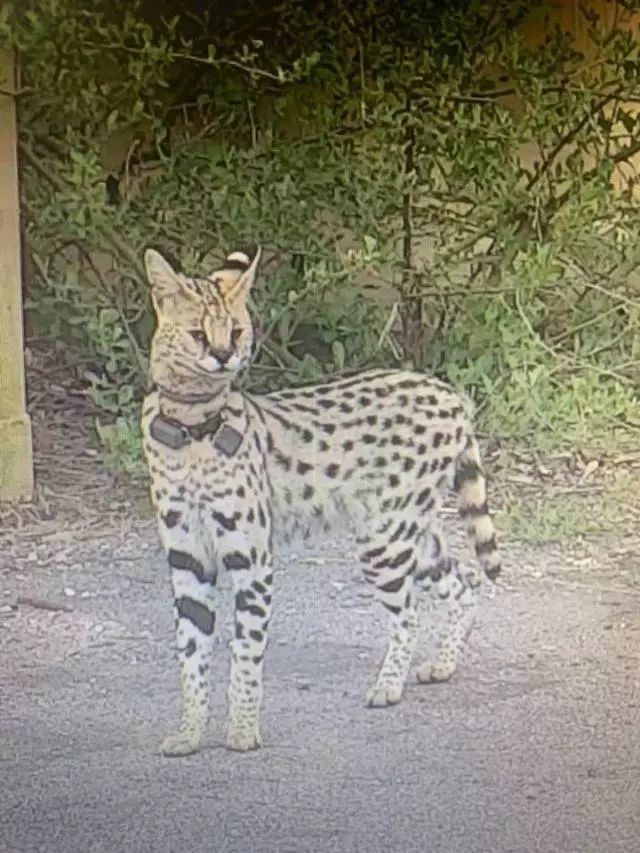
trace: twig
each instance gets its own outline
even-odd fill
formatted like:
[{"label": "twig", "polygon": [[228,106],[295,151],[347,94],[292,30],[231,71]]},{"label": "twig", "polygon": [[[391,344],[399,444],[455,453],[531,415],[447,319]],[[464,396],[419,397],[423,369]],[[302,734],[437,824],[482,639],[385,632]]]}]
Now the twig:
[{"label": "twig", "polygon": [[608,94],[599,100],[574,127],[569,130],[557,143],[528,182],[526,188],[527,192],[531,190],[548,171],[565,147],[573,142],[582,129],[612,100],[617,97],[619,89],[615,89],[613,93]]},{"label": "twig", "polygon": [[23,605],[32,607],[38,609],[57,612],[73,612],[73,608],[68,604],[64,602],[56,602],[39,596],[31,595],[18,595],[16,602],[19,605]]},{"label": "twig", "polygon": [[[215,67],[227,66],[235,68],[248,74],[263,77],[281,83],[288,82],[287,72],[277,74],[245,64],[237,60],[225,58],[217,59],[182,53],[175,51],[169,51],[166,55],[167,59],[174,61],[183,61]],[[118,43],[107,43],[101,44],[84,39],[77,42],[79,46],[95,48],[101,51],[123,51],[131,54],[140,55],[146,52],[144,48],[138,48]]]}]

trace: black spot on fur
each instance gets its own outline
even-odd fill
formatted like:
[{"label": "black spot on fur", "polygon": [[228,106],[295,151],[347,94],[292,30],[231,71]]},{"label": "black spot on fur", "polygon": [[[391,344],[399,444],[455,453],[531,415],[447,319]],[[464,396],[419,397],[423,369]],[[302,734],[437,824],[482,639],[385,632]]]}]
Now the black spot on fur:
[{"label": "black spot on fur", "polygon": [[264,638],[262,631],[251,629],[249,632],[249,637],[257,642],[262,642]]},{"label": "black spot on fur", "polygon": [[366,551],[362,553],[361,559],[365,561],[370,561],[377,558],[381,556],[385,553],[385,546],[381,546]]},{"label": "black spot on fur", "polygon": [[162,520],[166,527],[170,529],[176,526],[179,522],[181,517],[181,513],[176,510],[169,510],[166,514],[162,515]]},{"label": "black spot on fur", "polygon": [[413,548],[408,548],[398,554],[391,560],[389,560],[387,564],[389,568],[396,568],[404,564],[411,556],[413,552]]},{"label": "black spot on fur", "polygon": [[394,532],[389,539],[389,542],[392,543],[396,541],[401,536],[404,531],[406,527],[406,522],[402,521]]},{"label": "black spot on fur", "polygon": [[381,592],[390,593],[397,593],[402,587],[405,579],[403,575],[402,577],[397,578],[393,579],[378,587]]},{"label": "black spot on fur", "polygon": [[317,400],[316,399],[316,404],[322,408],[326,410],[332,408],[336,405],[336,401],[331,399],[322,398]]},{"label": "black spot on fur", "polygon": [[210,611],[205,605],[189,597],[183,596],[176,601],[176,606],[179,616],[186,619],[196,626],[200,631],[206,635],[211,635],[215,627],[215,614]]},{"label": "black spot on fur", "polygon": [[198,560],[186,552],[170,549],[168,553],[168,563],[174,569],[187,571],[193,574],[201,583],[207,580],[204,565]]},{"label": "black spot on fur", "polygon": [[479,557],[484,556],[490,554],[497,549],[497,545],[495,535],[489,539],[482,542],[477,542],[475,548],[476,553]]},{"label": "black spot on fur", "polygon": [[298,461],[296,470],[299,475],[304,475],[310,471],[314,467],[312,465],[302,461]]},{"label": "black spot on fur", "polygon": [[334,478],[338,475],[340,468],[339,464],[333,463],[326,467],[325,472],[326,476],[330,478]]},{"label": "black spot on fur", "polygon": [[414,537],[418,530],[418,526],[416,522],[412,522],[412,523],[408,529],[405,538],[406,540],[410,540]]},{"label": "black spot on fur", "polygon": [[314,491],[313,487],[308,484],[307,483],[304,487],[302,495],[303,499],[307,500],[311,499],[314,493]]},{"label": "black spot on fur", "polygon": [[354,446],[354,442],[352,440],[348,440],[344,442],[343,443],[343,449],[346,453],[347,452],[352,450]]},{"label": "black spot on fur", "polygon": [[224,514],[214,510],[212,513],[212,518],[226,530],[229,531],[236,531],[236,523],[234,518],[228,517],[224,515]]},{"label": "black spot on fur", "polygon": [[459,512],[461,518],[476,518],[488,515],[489,511],[487,501],[480,505],[473,505],[460,507]]},{"label": "black spot on fur", "polygon": [[275,450],[274,455],[276,462],[286,471],[290,471],[292,465],[292,461],[290,457],[285,455],[279,450]]},{"label": "black spot on fur", "polygon": [[266,613],[260,605],[251,603],[244,591],[241,590],[236,593],[235,600],[235,610],[242,612],[248,612],[261,618],[266,618]]},{"label": "black spot on fur", "polygon": [[480,467],[474,460],[465,460],[458,463],[454,481],[454,490],[459,491],[466,482],[473,482],[478,480],[482,474]]},{"label": "black spot on fur", "polygon": [[239,551],[235,551],[223,556],[222,561],[224,568],[231,571],[238,570],[245,570],[251,568],[251,563],[250,559]]},{"label": "black spot on fur", "polygon": [[413,492],[408,492],[399,504],[399,509],[405,509],[413,500]]}]

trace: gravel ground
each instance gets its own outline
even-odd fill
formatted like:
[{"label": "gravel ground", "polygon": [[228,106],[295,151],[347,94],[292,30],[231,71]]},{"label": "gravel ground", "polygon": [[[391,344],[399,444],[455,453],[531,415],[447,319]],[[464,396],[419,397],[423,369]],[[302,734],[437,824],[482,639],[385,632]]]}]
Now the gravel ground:
[{"label": "gravel ground", "polygon": [[[581,540],[568,547],[505,548],[507,571],[494,596],[485,598],[465,659],[451,683],[429,687],[410,683],[401,706],[371,711],[362,702],[385,645],[385,615],[374,608],[343,543],[283,555],[279,568],[262,723],[265,747],[257,753],[235,754],[223,749],[229,611],[225,609],[218,650],[219,666],[209,744],[198,756],[168,760],[157,754],[161,737],[177,723],[180,709],[177,666],[173,659],[168,578],[151,523],[125,516],[82,538],[72,528],[41,538],[17,534],[0,556],[0,848],[5,853],[103,853],[160,851],[200,853],[413,853],[627,853],[640,849],[640,593],[637,546],[620,540]],[[66,605],[66,610],[42,610],[47,603]]]}]

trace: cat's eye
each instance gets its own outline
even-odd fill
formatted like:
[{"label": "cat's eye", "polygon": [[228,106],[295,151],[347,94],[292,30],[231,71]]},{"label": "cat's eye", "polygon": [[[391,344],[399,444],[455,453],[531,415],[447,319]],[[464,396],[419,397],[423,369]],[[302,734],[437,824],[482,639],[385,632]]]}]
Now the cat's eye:
[{"label": "cat's eye", "polygon": [[204,332],[200,329],[194,329],[189,331],[190,336],[197,342],[206,346],[207,342],[206,334],[205,336]]},{"label": "cat's eye", "polygon": [[231,340],[233,344],[237,343],[241,337],[243,333],[243,329],[239,327],[232,328],[231,336]]}]

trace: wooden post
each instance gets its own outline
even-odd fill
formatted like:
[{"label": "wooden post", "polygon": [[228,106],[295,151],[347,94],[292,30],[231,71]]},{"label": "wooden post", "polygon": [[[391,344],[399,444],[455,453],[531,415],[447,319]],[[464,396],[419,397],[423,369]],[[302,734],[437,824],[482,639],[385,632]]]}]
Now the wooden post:
[{"label": "wooden post", "polygon": [[26,410],[23,347],[21,281],[21,259],[17,162],[17,137],[15,99],[15,70],[12,54],[0,49],[0,500],[17,500],[31,497],[33,487],[33,468],[30,419]]}]

